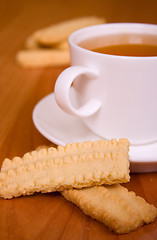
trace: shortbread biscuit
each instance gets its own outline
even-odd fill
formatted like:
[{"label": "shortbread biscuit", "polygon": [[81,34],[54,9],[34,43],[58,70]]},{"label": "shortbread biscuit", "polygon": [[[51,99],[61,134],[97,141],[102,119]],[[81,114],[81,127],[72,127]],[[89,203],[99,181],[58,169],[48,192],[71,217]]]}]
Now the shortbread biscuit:
[{"label": "shortbread biscuit", "polygon": [[37,67],[41,67],[58,66],[65,66],[70,64],[70,55],[68,50],[46,49],[35,49],[37,50],[33,50],[29,51],[25,50],[18,52],[17,56],[16,57],[17,62],[24,67],[32,68]]},{"label": "shortbread biscuit", "polygon": [[57,49],[69,50],[67,49],[69,49],[68,40],[63,40],[65,41],[62,41],[58,43],[55,45],[53,46]]},{"label": "shortbread biscuit", "polygon": [[43,149],[26,154],[21,158],[15,157],[13,160],[5,159],[0,174],[0,197],[7,198],[17,197],[21,195],[29,195],[35,192],[45,192],[62,191],[66,189],[88,187],[96,185],[119,183],[128,182],[130,178],[129,175],[129,163],[128,159],[129,143],[127,139],[120,139],[118,143],[116,140],[107,141],[101,140],[93,142],[87,141],[89,142],[68,144],[65,146],[59,146],[58,149],[53,148]]},{"label": "shortbread biscuit", "polygon": [[119,184],[115,185],[109,186],[106,185],[102,186],[96,186],[79,190],[74,189],[70,190],[66,190],[61,193],[65,198],[78,206],[86,215],[90,216],[95,219],[104,224],[111,230],[118,234],[128,233],[135,230],[144,224],[148,224],[155,220],[155,218],[157,215],[157,210],[154,206],[147,203],[142,197],[136,196],[134,192],[130,192]]},{"label": "shortbread biscuit", "polygon": [[86,17],[82,17],[74,19],[72,19],[52,25],[43,29],[39,30],[34,33],[34,37],[36,40],[38,42],[44,45],[51,45],[55,43],[60,42],[64,40],[68,39],[69,35],[74,31],[81,28],[89,26],[98,24],[102,24],[106,22],[107,21],[103,18],[92,16],[88,16]]},{"label": "shortbread biscuit", "polygon": [[48,45],[49,46],[39,44],[36,40],[33,34],[32,36],[28,37],[25,43],[25,48],[28,50],[47,49],[54,50],[52,49],[57,49],[68,50],[69,48],[68,44],[68,40],[66,40],[50,45],[52,46]]},{"label": "shortbread biscuit", "polygon": [[25,48],[29,50],[33,50],[36,49],[41,48],[40,44],[38,43],[34,37],[34,35],[32,35],[28,37],[25,42]]}]

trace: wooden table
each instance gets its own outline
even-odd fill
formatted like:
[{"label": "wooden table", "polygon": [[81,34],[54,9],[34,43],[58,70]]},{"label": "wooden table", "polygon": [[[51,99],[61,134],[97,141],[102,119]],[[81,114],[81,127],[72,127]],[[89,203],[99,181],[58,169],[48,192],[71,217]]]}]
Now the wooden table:
[{"label": "wooden table", "polygon": [[[143,1],[107,0],[84,0],[74,1],[70,0],[36,1],[20,1],[16,0],[14,1],[1,1],[0,6],[0,163],[6,157],[11,158],[15,156],[21,156],[26,152],[31,151],[40,145],[51,144],[35,128],[32,121],[32,112],[37,102],[45,96],[53,91],[54,86],[57,76],[65,69],[62,67],[56,67],[44,69],[24,69],[17,65],[15,61],[15,56],[18,50],[23,48],[23,44],[26,38],[35,30],[48,25],[54,23],[71,18],[88,15],[106,16],[107,22],[144,22],[157,24],[157,4],[156,0]],[[52,193],[48,194],[36,194],[32,196],[8,200],[0,199],[0,240],[13,239],[15,240],[55,239],[86,239],[91,240],[98,239],[127,240],[134,239],[149,240],[157,239],[157,221],[149,225],[142,227],[136,231],[126,235],[118,236],[111,232],[101,224],[84,215],[81,210],[66,200],[58,193]],[[145,174],[131,174],[131,182],[127,184],[128,189],[134,191],[139,195],[145,198],[148,202],[154,204],[157,208],[157,173],[149,173]]]}]

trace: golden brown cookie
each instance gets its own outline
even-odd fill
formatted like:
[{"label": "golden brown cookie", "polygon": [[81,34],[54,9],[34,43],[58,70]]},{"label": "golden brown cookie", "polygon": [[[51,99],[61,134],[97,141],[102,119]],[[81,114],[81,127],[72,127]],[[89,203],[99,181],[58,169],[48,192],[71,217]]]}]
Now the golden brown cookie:
[{"label": "golden brown cookie", "polygon": [[107,21],[103,18],[98,17],[94,16],[88,16],[84,17],[81,17],[64,21],[50,26],[37,31],[34,33],[34,37],[36,40],[38,42],[43,45],[51,45],[68,39],[69,36],[72,32],[81,28],[93,25],[102,24],[106,22]]},{"label": "golden brown cookie", "polygon": [[24,67],[30,68],[41,67],[59,66],[69,65],[70,63],[70,55],[68,50],[54,49],[38,49],[29,51],[25,50],[19,51],[16,57],[17,62]]},{"label": "golden brown cookie", "polygon": [[101,140],[93,142],[89,141],[82,143],[67,144],[66,146],[59,146],[58,149],[54,148],[43,149],[25,154],[22,158],[16,157],[13,160],[5,159],[0,173],[0,196],[4,198],[9,198],[32,194],[35,192],[45,192],[62,191],[65,189],[89,187],[95,185],[119,183],[128,182],[130,178],[129,175],[129,163],[128,159],[129,143],[127,139],[120,139],[119,142],[114,139],[110,141]]},{"label": "golden brown cookie", "polygon": [[134,192],[130,192],[119,184],[115,185],[109,186],[106,185],[102,186],[96,186],[79,190],[74,189],[68,190],[63,191],[62,194],[65,198],[78,206],[86,215],[90,216],[95,219],[104,224],[111,230],[118,234],[128,233],[135,230],[144,224],[149,224],[154,220],[157,215],[157,210],[154,206],[147,203],[142,197],[136,196]]}]

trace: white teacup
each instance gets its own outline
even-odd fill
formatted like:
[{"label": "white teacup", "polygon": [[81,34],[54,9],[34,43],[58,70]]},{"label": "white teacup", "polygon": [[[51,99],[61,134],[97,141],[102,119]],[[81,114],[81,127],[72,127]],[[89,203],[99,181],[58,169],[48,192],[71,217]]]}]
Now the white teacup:
[{"label": "white teacup", "polygon": [[[157,45],[157,25],[130,23],[116,23],[114,24],[107,24],[92,26],[78,30],[69,37],[69,41],[71,60],[71,66],[61,73],[56,82],[55,89],[55,98],[57,103],[63,111],[79,117],[93,132],[106,139],[127,137],[132,144],[147,144],[157,140],[157,56],[136,57],[128,56],[122,56],[112,55],[95,52],[81,46],[86,45],[90,49],[100,47],[105,44],[112,45],[117,44],[117,37],[119,44],[124,43],[134,44],[132,43]],[[75,96],[70,97],[70,88],[72,83],[75,90]],[[76,101],[78,106],[73,106]]]}]

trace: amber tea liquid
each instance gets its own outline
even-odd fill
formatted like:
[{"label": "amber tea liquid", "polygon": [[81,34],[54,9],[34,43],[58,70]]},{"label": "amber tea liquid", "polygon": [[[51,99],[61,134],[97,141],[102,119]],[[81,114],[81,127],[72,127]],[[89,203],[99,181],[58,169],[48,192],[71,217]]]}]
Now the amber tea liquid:
[{"label": "amber tea liquid", "polygon": [[157,46],[153,45],[143,44],[120,44],[118,45],[106,46],[98,48],[93,49],[91,50],[95,52],[102,53],[112,55],[126,56],[143,57],[148,57],[157,56]]},{"label": "amber tea liquid", "polygon": [[99,37],[88,40],[81,43],[80,44],[81,47],[91,50],[95,52],[112,55],[124,56],[141,57],[148,57],[157,56],[157,38],[152,35],[124,35],[114,35],[116,36],[111,36]]}]

